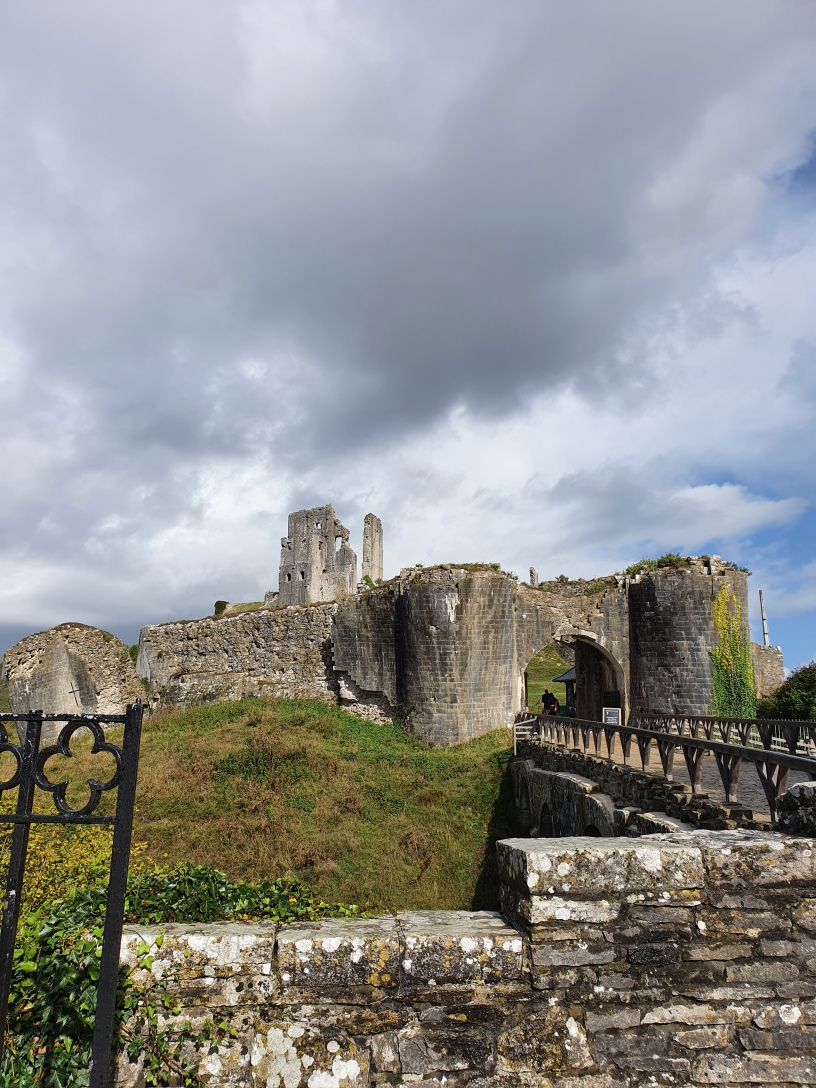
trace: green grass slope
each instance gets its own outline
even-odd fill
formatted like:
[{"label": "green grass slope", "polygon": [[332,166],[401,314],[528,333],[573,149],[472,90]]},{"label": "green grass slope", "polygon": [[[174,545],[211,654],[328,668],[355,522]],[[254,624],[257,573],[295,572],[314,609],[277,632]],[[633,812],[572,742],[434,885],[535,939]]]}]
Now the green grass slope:
[{"label": "green grass slope", "polygon": [[173,712],[146,721],[143,736],[134,838],[146,842],[148,855],[163,866],[182,860],[213,865],[235,879],[255,880],[292,874],[322,899],[358,904],[368,910],[496,908],[498,900],[492,845],[495,839],[516,833],[511,791],[504,771],[513,750],[509,731],[501,730],[464,745],[433,750],[394,726],[376,725],[321,702],[249,699]]},{"label": "green grass slope", "polygon": [[541,697],[546,686],[557,698],[562,708],[566,707],[566,688],[564,683],[553,684],[551,679],[564,673],[569,667],[568,663],[561,657],[553,646],[548,646],[539,651],[530,661],[526,669],[527,683],[527,702],[530,709],[541,712]]}]

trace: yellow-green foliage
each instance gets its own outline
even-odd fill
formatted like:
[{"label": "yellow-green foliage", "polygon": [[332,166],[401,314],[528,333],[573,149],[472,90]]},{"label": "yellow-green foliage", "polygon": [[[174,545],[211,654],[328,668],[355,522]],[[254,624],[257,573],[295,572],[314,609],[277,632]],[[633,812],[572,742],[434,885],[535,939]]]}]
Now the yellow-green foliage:
[{"label": "yellow-green foliage", "polygon": [[[31,911],[63,898],[76,888],[92,888],[106,885],[108,880],[113,829],[103,826],[64,826],[40,824],[31,827],[25,873],[23,903]],[[8,867],[12,829],[11,825],[5,824],[0,829],[0,879],[5,883]],[[134,843],[131,849],[132,863],[137,864],[145,849],[144,843]],[[11,811],[5,803],[2,811]]]},{"label": "yellow-green foliage", "polygon": [[711,653],[712,665],[712,712],[716,715],[726,717],[754,717],[756,713],[756,692],[751,659],[750,639],[742,629],[740,604],[728,587],[723,585],[712,605],[713,620],[718,636],[718,644]]}]

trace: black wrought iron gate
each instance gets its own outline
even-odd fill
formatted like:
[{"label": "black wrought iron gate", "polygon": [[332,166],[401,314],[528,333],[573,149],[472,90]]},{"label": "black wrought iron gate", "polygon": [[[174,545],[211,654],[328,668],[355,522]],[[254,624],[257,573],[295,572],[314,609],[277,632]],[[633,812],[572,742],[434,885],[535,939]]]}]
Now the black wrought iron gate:
[{"label": "black wrought iron gate", "polygon": [[[14,824],[0,938],[0,1061],[3,1053],[14,950],[30,827],[34,824],[114,825],[90,1073],[90,1088],[108,1088],[113,1044],[115,1005],[143,709],[139,702],[127,707],[125,715],[27,714],[0,714],[0,753],[9,753],[17,765],[9,779],[0,782],[0,798],[5,791],[17,790],[16,812],[0,815],[0,822]],[[92,754],[107,752],[113,757],[116,769],[111,779],[103,783],[89,778],[90,798],[82,808],[73,809],[66,800],[67,782],[52,783],[45,775],[45,763],[54,755],[70,756],[70,739],[82,728],[90,731],[94,739]],[[104,792],[117,789],[115,816],[94,815]],[[64,722],[54,743],[40,748],[43,723]],[[56,812],[34,813],[36,790],[51,794]],[[106,741],[103,725],[124,724],[122,747]],[[17,723],[26,723],[23,743],[11,743],[7,729]]]}]

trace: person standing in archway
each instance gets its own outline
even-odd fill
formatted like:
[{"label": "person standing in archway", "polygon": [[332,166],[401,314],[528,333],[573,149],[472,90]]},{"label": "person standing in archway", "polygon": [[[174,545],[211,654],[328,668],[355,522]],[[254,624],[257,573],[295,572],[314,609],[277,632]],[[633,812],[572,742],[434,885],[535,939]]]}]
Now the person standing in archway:
[{"label": "person standing in archway", "polygon": [[546,687],[541,697],[542,705],[542,711],[544,715],[551,715],[553,712],[554,697]]}]

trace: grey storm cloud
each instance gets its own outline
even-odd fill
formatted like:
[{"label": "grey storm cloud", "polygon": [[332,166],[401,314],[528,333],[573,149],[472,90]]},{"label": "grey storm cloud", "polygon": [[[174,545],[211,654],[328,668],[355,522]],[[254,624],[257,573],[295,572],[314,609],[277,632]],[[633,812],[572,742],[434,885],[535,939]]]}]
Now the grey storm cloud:
[{"label": "grey storm cloud", "polygon": [[[223,2],[136,0],[29,0],[0,10],[0,381],[6,448],[18,468],[3,481],[9,517],[0,526],[5,561],[60,560],[74,588],[64,598],[72,607],[97,577],[99,595],[118,592],[127,569],[135,597],[149,559],[138,548],[142,536],[201,523],[201,467],[253,465],[297,479],[290,495],[325,502],[315,478],[320,465],[426,432],[456,406],[500,422],[535,395],[572,387],[583,397],[633,396],[653,378],[646,331],[691,294],[714,294],[710,270],[755,228],[764,175],[796,170],[809,154],[806,84],[816,70],[816,6],[747,0],[656,4],[641,0],[495,4],[486,0]],[[734,132],[733,116],[746,95],[768,107],[744,118],[745,136]],[[699,190],[686,193],[671,171],[696,177]]]},{"label": "grey storm cloud", "polygon": [[[4,9],[2,108],[7,152],[3,183],[6,231],[18,256],[7,272],[6,312],[38,375],[33,392],[48,404],[51,382],[70,387],[95,427],[85,447],[98,456],[115,428],[125,442],[194,454],[221,448],[238,452],[283,436],[270,424],[283,416],[306,423],[301,443],[355,444],[428,422],[457,402],[486,413],[506,412],[535,389],[640,377],[618,364],[624,337],[717,254],[703,213],[679,224],[687,257],[680,267],[656,268],[645,252],[666,224],[648,225],[648,189],[666,163],[681,152],[710,105],[798,51],[803,34],[816,30],[816,11],[803,4],[525,4],[423,3],[397,7],[374,4],[105,4],[88,0],[67,6],[38,2]],[[265,374],[240,367],[245,360],[264,361]]]}]

